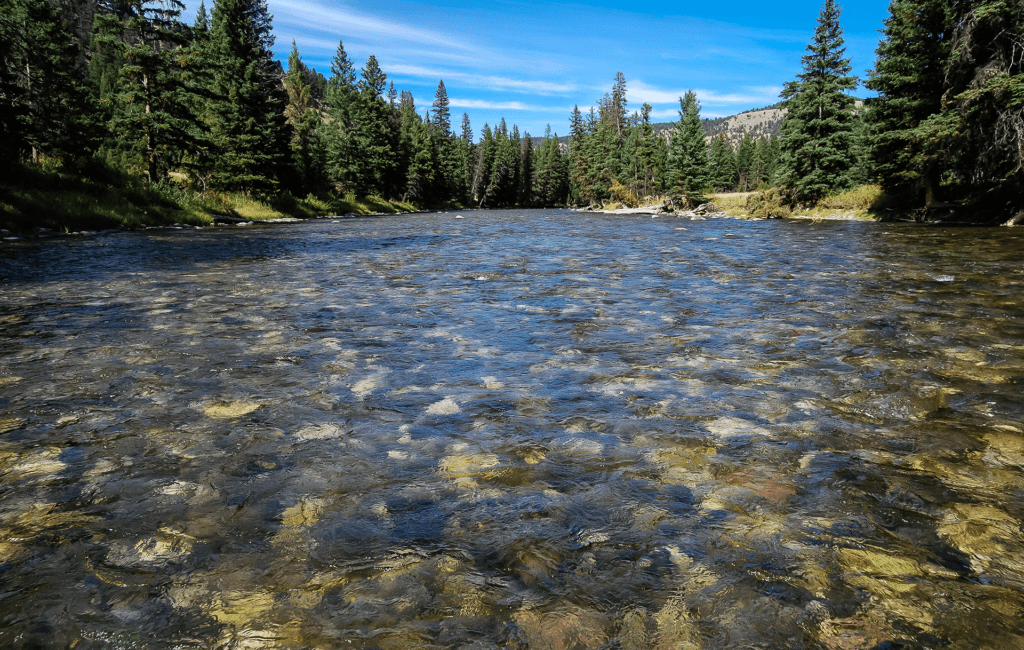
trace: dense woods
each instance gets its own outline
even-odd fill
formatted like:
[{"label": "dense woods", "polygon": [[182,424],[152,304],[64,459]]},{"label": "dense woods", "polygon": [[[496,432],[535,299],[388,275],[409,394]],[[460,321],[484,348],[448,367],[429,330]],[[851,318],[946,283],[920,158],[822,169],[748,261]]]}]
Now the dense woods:
[{"label": "dense woods", "polygon": [[465,113],[455,129],[443,80],[428,110],[418,108],[410,91],[398,91],[372,55],[358,68],[340,41],[327,76],[305,65],[294,41],[285,67],[275,59],[272,20],[264,0],[217,0],[209,13],[203,4],[191,25],[183,21],[179,0],[83,0],[63,4],[46,0],[0,0],[0,152],[6,165],[85,165],[98,160],[172,196],[177,191],[237,193],[246,196],[370,196],[417,205],[529,206],[582,205],[613,201],[632,206],[659,194],[698,198],[705,192],[777,188],[782,201],[805,205],[862,183],[879,183],[896,204],[936,209],[965,204],[1003,213],[1020,208],[1024,143],[1024,6],[1008,1],[893,0],[867,86],[879,95],[858,109],[851,94],[859,84],[845,55],[839,9],[833,0],[825,1],[799,77],[786,85],[779,107],[784,110],[780,137],[748,132],[737,143],[704,127],[699,99],[692,91],[679,98],[679,120],[667,131],[653,128],[649,103],[629,111],[626,78],[619,72],[611,88],[587,113],[573,109],[567,145],[548,129],[540,141],[504,122],[483,125],[478,140]]}]

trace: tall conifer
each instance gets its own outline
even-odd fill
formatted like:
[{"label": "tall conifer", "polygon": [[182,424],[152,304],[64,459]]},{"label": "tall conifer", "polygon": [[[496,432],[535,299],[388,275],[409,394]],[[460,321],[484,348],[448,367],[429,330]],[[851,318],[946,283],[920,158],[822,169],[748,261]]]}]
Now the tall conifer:
[{"label": "tall conifer", "polygon": [[814,35],[807,48],[808,54],[802,57],[803,70],[796,81],[787,82],[782,95],[787,112],[782,123],[782,160],[784,183],[798,202],[813,202],[836,190],[848,188],[851,184],[850,171],[854,166],[853,152],[854,142],[854,98],[846,93],[857,87],[857,78],[850,75],[850,59],[845,57],[844,39],[839,21],[841,10],[834,0],[825,0]]},{"label": "tall conifer", "polygon": [[96,144],[96,107],[92,95],[84,82],[85,73],[77,64],[83,47],[68,28],[58,3],[41,0],[7,0],[0,10],[0,165],[15,162],[22,154],[37,160],[40,153],[82,155],[91,151]]},{"label": "tall conifer", "polygon": [[737,183],[736,178],[736,160],[734,152],[726,142],[724,134],[720,133],[713,139],[710,156],[710,176],[713,187],[718,191],[730,191],[734,189]]},{"label": "tall conifer", "polygon": [[924,120],[940,111],[949,46],[946,33],[949,3],[945,0],[893,0],[889,8],[890,16],[885,20],[875,66],[865,86],[878,92],[878,97],[867,101],[867,116],[870,132],[869,154],[884,190],[893,194],[916,193],[933,197],[938,188],[939,161],[925,155],[925,148],[914,132]]},{"label": "tall conifer", "polygon": [[280,82],[280,65],[274,60],[272,49],[274,42],[270,17],[265,0],[218,0],[213,10],[210,43],[211,54],[216,63],[213,74],[213,102],[211,118],[211,134],[214,147],[214,183],[221,188],[251,193],[268,194],[276,191],[288,148],[288,134],[284,116],[286,96]]},{"label": "tall conifer", "polygon": [[323,145],[325,150],[326,170],[329,178],[339,192],[346,193],[354,190],[354,186],[358,156],[354,120],[354,104],[357,93],[354,65],[348,57],[343,42],[339,41],[331,66],[331,75],[327,82],[325,93],[326,118],[321,128]]},{"label": "tall conifer", "polygon": [[370,55],[362,70],[357,86],[358,94],[354,103],[354,125],[357,152],[353,188],[358,196],[385,194],[396,167],[395,145],[388,118],[391,109],[382,96],[386,82],[386,75],[380,68],[375,55]]},{"label": "tall conifer", "polygon": [[704,133],[699,116],[700,108],[695,91],[689,90],[680,100],[680,120],[672,136],[668,154],[668,181],[670,192],[699,196],[710,181],[708,156]]},{"label": "tall conifer", "polygon": [[290,143],[293,185],[292,189],[302,194],[316,190],[320,183],[323,168],[322,151],[317,135],[317,128],[320,122],[320,117],[313,107],[312,90],[306,79],[305,70],[294,39],[293,41],[284,82],[288,97],[288,103],[285,109],[286,120],[291,129]]}]

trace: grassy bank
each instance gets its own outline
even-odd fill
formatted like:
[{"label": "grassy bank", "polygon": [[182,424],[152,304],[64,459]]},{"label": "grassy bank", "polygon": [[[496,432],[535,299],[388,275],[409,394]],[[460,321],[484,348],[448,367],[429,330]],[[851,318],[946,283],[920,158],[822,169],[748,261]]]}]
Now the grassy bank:
[{"label": "grassy bank", "polygon": [[[877,185],[863,185],[827,197],[812,205],[801,205],[789,209],[789,216],[796,218],[826,219],[885,220],[888,215],[886,209],[889,203],[888,198]],[[711,195],[715,205],[722,211],[732,216],[749,218],[757,198],[764,200],[766,194],[759,192],[745,192],[743,193],[723,193]]]},{"label": "grassy bank", "polygon": [[169,181],[148,186],[143,179],[125,174],[97,161],[74,165],[16,166],[0,180],[0,228],[16,231],[29,231],[40,227],[63,232],[174,224],[210,225],[214,215],[226,215],[253,220],[262,220],[285,217],[308,218],[322,215],[390,213],[417,210],[416,206],[369,197],[364,199],[312,196],[297,198],[287,194],[271,199],[261,199],[242,195],[207,192],[202,195]]}]

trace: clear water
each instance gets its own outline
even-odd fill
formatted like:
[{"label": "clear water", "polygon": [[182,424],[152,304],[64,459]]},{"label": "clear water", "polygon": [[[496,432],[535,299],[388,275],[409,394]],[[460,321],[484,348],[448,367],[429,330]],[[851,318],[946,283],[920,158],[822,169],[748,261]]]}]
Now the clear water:
[{"label": "clear water", "polygon": [[493,211],[325,221],[262,227],[122,234],[85,239],[7,242],[0,253],[0,647],[223,648],[1011,648],[1024,646],[1024,233],[1011,229],[953,229],[856,223],[693,221],[550,211]]}]

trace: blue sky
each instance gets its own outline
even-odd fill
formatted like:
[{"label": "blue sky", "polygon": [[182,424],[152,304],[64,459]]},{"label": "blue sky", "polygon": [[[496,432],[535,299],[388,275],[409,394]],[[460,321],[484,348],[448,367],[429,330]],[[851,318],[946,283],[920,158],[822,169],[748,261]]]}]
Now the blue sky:
[{"label": "blue sky", "polygon": [[[800,72],[800,58],[812,35],[821,6],[821,0],[706,2],[591,2],[565,3],[510,1],[489,2],[392,0],[268,0],[274,23],[277,57],[286,60],[293,38],[306,64],[327,75],[339,38],[359,68],[372,53],[398,89],[411,90],[421,111],[432,103],[439,78],[444,80],[451,102],[454,127],[468,111],[477,139],[485,121],[493,126],[501,117],[534,135],[542,135],[548,122],[558,134],[567,134],[570,111],[576,103],[584,113],[611,87],[617,70],[626,74],[630,112],[646,101],[654,106],[654,121],[676,121],[679,95],[691,88],[697,91],[704,117],[719,117],[774,103],[784,83]],[[879,29],[887,14],[888,0],[862,0],[844,5],[842,24],[855,75],[862,76],[873,64]],[[199,0],[188,0],[187,20],[191,22]],[[857,96],[869,94],[861,87]]]}]

